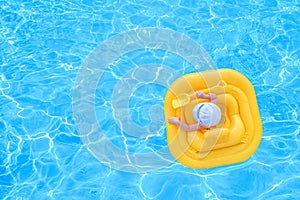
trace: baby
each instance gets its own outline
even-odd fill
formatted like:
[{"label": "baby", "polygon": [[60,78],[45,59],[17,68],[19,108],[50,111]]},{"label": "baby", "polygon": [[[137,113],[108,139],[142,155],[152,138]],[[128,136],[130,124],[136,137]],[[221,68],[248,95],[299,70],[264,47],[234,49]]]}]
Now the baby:
[{"label": "baby", "polygon": [[210,102],[200,103],[198,104],[194,107],[192,112],[193,116],[198,123],[189,125],[184,123],[180,121],[178,117],[172,117],[168,119],[169,124],[174,124],[178,126],[185,131],[193,131],[201,129],[202,127],[206,127],[208,128],[216,125],[220,122],[221,118],[221,112],[220,108],[216,105],[217,101],[217,95],[213,93],[205,94],[200,91],[195,92],[196,97],[206,99],[210,99]]}]

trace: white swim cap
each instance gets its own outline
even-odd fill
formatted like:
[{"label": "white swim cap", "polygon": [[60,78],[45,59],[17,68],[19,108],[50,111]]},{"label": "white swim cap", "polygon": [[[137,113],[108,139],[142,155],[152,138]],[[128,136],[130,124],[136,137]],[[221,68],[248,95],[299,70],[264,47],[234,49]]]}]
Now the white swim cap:
[{"label": "white swim cap", "polygon": [[193,109],[193,116],[197,122],[201,125],[211,127],[209,126],[214,126],[218,124],[220,122],[221,118],[221,111],[220,109],[216,104],[212,103],[199,103],[201,104],[197,104]]}]

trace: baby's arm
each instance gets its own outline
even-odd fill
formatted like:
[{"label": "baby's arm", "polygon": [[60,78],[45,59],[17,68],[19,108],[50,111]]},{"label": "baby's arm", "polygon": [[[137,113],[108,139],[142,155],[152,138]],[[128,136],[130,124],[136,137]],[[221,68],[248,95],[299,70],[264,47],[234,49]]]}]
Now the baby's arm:
[{"label": "baby's arm", "polygon": [[196,123],[198,124],[194,124],[190,125],[184,123],[179,120],[180,119],[176,117],[172,117],[168,119],[168,121],[170,124],[174,124],[180,127],[182,130],[187,131],[195,131],[200,129],[201,128],[200,124]]},{"label": "baby's arm", "polygon": [[199,98],[208,99],[210,99],[211,102],[216,104],[217,102],[217,95],[213,93],[205,94],[201,91],[197,91],[195,95]]}]

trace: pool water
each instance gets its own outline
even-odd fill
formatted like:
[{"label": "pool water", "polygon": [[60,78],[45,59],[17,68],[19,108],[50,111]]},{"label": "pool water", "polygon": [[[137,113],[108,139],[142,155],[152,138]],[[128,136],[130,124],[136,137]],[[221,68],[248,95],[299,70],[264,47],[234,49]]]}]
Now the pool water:
[{"label": "pool water", "polygon": [[[125,1],[102,0],[96,1],[91,0],[47,1],[10,0],[0,2],[0,42],[1,48],[0,67],[0,199],[14,200],[33,199],[220,199],[300,199],[300,136],[299,132],[300,80],[300,25],[300,2],[296,0],[251,0],[245,1],[223,0],[218,1],[166,0],[147,2],[139,0]],[[263,127],[263,138],[255,154],[245,162],[211,169],[190,169],[175,161],[168,151],[163,108],[163,102],[168,86],[177,78],[187,73],[218,68],[231,68],[243,73],[252,83],[256,91]]]}]

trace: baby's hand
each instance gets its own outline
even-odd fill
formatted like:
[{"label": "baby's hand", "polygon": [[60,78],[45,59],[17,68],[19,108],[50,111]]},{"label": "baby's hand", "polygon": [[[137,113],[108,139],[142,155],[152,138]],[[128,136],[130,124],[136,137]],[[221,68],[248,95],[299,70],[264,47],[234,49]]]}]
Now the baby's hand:
[{"label": "baby's hand", "polygon": [[180,121],[178,117],[172,117],[168,119],[168,122],[171,124],[176,124],[180,123]]},{"label": "baby's hand", "polygon": [[199,91],[195,92],[196,97],[201,98],[203,98],[205,96],[203,92],[202,91]]}]

